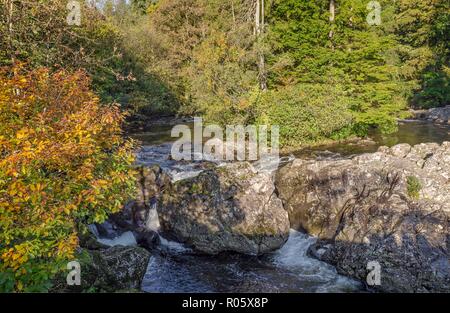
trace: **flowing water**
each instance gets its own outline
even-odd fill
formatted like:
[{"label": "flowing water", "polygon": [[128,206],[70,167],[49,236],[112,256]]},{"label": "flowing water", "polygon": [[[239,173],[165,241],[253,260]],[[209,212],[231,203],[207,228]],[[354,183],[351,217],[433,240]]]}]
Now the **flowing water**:
[{"label": "flowing water", "polygon": [[[270,254],[259,257],[246,256],[235,254],[223,254],[216,256],[209,256],[198,254],[180,244],[161,238],[161,246],[153,252],[142,285],[142,290],[148,292],[316,292],[357,292],[362,290],[362,284],[353,280],[339,275],[334,267],[307,256],[308,247],[317,239],[291,229],[289,240],[282,248]],[[399,143],[419,144],[425,142],[437,142],[450,141],[450,127],[423,122],[411,121],[404,121],[399,124],[399,131],[388,136],[377,133],[371,133],[372,142],[339,144],[298,151],[293,155],[313,157],[322,153],[338,153],[342,155],[350,155],[376,151],[380,145],[392,146]],[[150,132],[132,136],[143,143],[143,148],[137,153],[137,162],[146,165],[159,164],[175,181],[196,175],[203,170],[205,165],[201,162],[176,162],[169,158],[171,143],[174,139],[170,137],[170,125],[156,127]],[[156,231],[159,226],[156,210],[153,210],[147,225]]]},{"label": "flowing water", "polygon": [[311,258],[307,256],[307,249],[316,239],[292,230],[288,242],[279,250],[271,254],[260,257],[246,256],[235,254],[223,254],[215,257],[195,254],[191,250],[169,247],[164,244],[151,257],[142,285],[143,291],[150,292],[300,292],[334,292],[357,291],[361,289],[360,283],[339,275],[332,266]]}]

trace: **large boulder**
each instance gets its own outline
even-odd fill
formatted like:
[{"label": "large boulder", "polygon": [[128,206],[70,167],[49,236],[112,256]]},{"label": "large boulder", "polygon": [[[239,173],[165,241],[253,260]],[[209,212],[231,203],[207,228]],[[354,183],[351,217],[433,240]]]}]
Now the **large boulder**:
[{"label": "large boulder", "polygon": [[257,255],[265,253],[281,247],[287,240],[289,233],[289,223],[288,216],[275,192],[272,176],[266,173],[259,173],[247,162],[230,164],[226,166],[204,171],[199,176],[176,182],[168,186],[161,198],[158,207],[158,211],[162,232],[207,254],[215,254],[226,251],[232,251],[246,254]]},{"label": "large boulder", "polygon": [[319,237],[319,242],[310,250],[313,255],[336,266],[340,273],[366,280],[368,262],[375,261],[380,263],[382,272],[382,285],[375,288],[384,291],[450,291],[449,217],[450,213],[450,142],[439,144],[423,144],[412,147],[405,144],[395,146],[391,148],[381,147],[377,153],[367,154],[349,158],[321,160],[297,160],[281,169],[277,174],[276,183],[278,193],[289,213],[292,227]]}]

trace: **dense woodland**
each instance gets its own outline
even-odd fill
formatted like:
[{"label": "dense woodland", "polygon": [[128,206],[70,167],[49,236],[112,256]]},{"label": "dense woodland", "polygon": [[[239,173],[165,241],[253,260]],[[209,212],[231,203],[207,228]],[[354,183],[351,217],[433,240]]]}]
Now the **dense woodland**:
[{"label": "dense woodland", "polygon": [[0,228],[0,289],[24,291],[46,290],[51,287],[50,280],[73,254],[78,243],[77,234],[87,223],[103,221],[109,213],[117,211],[131,193],[133,183],[131,178],[132,142],[121,137],[123,122],[142,124],[152,118],[166,115],[203,116],[208,123],[280,125],[281,145],[296,146],[365,135],[373,127],[387,133],[395,131],[397,118],[408,117],[408,108],[430,108],[449,104],[449,2],[445,0],[380,0],[380,19],[373,13],[378,5],[367,0],[129,0],[81,1],[81,25],[69,25],[67,16],[74,12],[66,0],[0,0],[0,7],[0,151]]},{"label": "dense woodland", "polygon": [[387,132],[395,129],[395,118],[405,116],[407,107],[428,107],[448,104],[448,35],[449,3],[442,0],[410,1],[379,1],[381,14],[379,23],[369,25],[368,20],[373,9],[367,0],[325,0],[321,1],[277,0],[244,1],[240,0],[218,1],[214,0],[110,1],[89,1],[81,8],[82,26],[66,25],[67,1],[11,1],[2,1],[1,64],[7,65],[19,60],[34,68],[41,67],[85,70],[92,77],[94,89],[105,103],[118,102],[136,118],[162,114],[203,115],[209,122],[280,124],[284,145],[294,145],[329,138],[342,138],[353,134],[364,135],[369,127],[378,127]]}]

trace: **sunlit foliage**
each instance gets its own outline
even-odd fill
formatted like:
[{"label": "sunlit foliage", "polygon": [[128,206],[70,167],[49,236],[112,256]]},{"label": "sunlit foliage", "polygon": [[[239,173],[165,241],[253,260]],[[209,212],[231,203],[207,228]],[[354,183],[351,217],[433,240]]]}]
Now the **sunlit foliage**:
[{"label": "sunlit foliage", "polygon": [[133,193],[134,181],[130,166],[133,161],[132,143],[121,138],[121,127],[124,117],[117,106],[104,106],[90,89],[90,80],[82,70],[72,74],[62,70],[52,74],[46,69],[40,69],[29,72],[25,71],[19,65],[11,69],[2,69],[0,73],[0,269],[0,290],[5,291],[45,291],[49,286],[49,280],[73,255],[78,244],[77,225],[104,221],[108,214],[119,211]]}]

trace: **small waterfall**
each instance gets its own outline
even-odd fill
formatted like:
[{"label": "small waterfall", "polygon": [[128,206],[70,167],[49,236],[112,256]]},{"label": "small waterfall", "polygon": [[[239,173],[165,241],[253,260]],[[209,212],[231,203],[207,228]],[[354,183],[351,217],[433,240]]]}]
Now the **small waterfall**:
[{"label": "small waterfall", "polygon": [[170,158],[172,144],[168,143],[154,146],[143,146],[136,155],[136,164],[149,166],[156,165],[160,166],[169,176],[173,182],[197,176],[204,170],[201,162],[180,162]]},{"label": "small waterfall", "polygon": [[287,269],[297,273],[297,277],[305,281],[313,282],[318,285],[316,292],[334,292],[346,290],[358,290],[360,287],[358,282],[352,279],[339,275],[334,267],[326,263],[308,256],[308,248],[317,241],[317,238],[291,229],[289,238],[285,245],[273,254],[273,262],[277,267]]},{"label": "small waterfall", "polygon": [[160,225],[159,220],[157,209],[157,202],[155,199],[151,204],[150,209],[147,216],[146,227],[148,229],[158,233],[160,229]]},{"label": "small waterfall", "polygon": [[98,230],[96,225],[95,224],[91,224],[87,226],[90,231],[96,238],[98,242],[111,247],[120,245],[125,246],[136,246],[137,244],[134,234],[130,231],[125,232],[119,236],[116,237],[112,239],[105,238],[101,238]]},{"label": "small waterfall", "polygon": [[[136,164],[148,166],[156,165],[160,166],[171,179],[172,183],[197,176],[205,170],[209,168],[206,164],[214,163],[218,167],[224,166],[230,163],[229,161],[219,160],[212,154],[204,152],[201,156],[197,153],[193,153],[192,157],[199,157],[208,162],[198,161],[181,162],[174,160],[170,157],[172,144],[168,143],[150,146],[143,146],[136,154]],[[258,160],[249,162],[254,166],[256,172],[266,172],[271,173],[278,169],[280,165],[287,163],[293,160],[294,156],[292,155],[281,157],[269,154],[262,157]]]},{"label": "small waterfall", "polygon": [[194,253],[174,253],[173,249],[166,254],[154,254],[151,258],[142,285],[142,289],[147,292],[252,292],[342,292],[356,292],[362,290],[359,283],[338,274],[336,270],[330,265],[315,259],[310,258],[307,254],[308,247],[318,239],[302,233],[292,230],[288,241],[284,247],[270,254],[259,257],[255,257],[237,254],[226,254],[215,256],[198,255]]},{"label": "small waterfall", "polygon": [[147,229],[153,231],[157,233],[160,239],[160,245],[163,247],[175,252],[187,252],[192,250],[186,248],[183,244],[165,239],[160,233],[160,225],[159,218],[157,210],[157,201],[153,200],[151,203],[150,209],[147,216],[147,220],[145,224]]},{"label": "small waterfall", "polygon": [[[176,253],[189,252],[192,250],[185,247],[183,244],[165,239],[160,233],[160,227],[159,218],[157,210],[157,202],[154,198],[151,203],[150,209],[147,215],[147,219],[145,223],[146,229],[157,233],[160,239],[160,245],[163,249],[172,251]],[[95,236],[98,242],[111,247],[120,245],[125,246],[137,246],[136,238],[132,231],[127,231],[114,238],[102,238],[99,233],[97,226],[94,224],[90,224],[88,227],[89,231]]]},{"label": "small waterfall", "polygon": [[131,231],[128,231],[113,239],[103,239],[97,238],[97,241],[105,245],[110,246],[119,246],[117,245],[126,246],[137,246],[137,244],[136,239],[134,235]]}]

